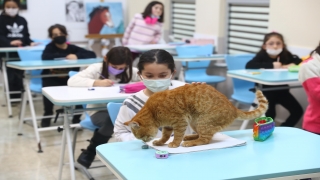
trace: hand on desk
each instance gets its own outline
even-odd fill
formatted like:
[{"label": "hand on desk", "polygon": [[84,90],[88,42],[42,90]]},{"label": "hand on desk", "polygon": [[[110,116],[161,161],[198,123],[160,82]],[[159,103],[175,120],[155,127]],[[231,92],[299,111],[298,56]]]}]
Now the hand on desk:
[{"label": "hand on desk", "polygon": [[108,87],[113,85],[115,83],[111,80],[107,79],[102,79],[104,80],[95,80],[93,86],[96,87]]},{"label": "hand on desk", "polygon": [[206,82],[193,82],[190,84],[206,84]]},{"label": "hand on desk", "polygon": [[29,45],[32,46],[36,46],[42,44],[39,42],[33,42]]},{"label": "hand on desk", "polygon": [[66,56],[66,59],[73,60],[77,60],[78,59],[76,55],[74,54],[68,54],[70,55]]},{"label": "hand on desk", "polygon": [[273,65],[274,69],[278,69],[282,68],[282,63],[280,62],[273,62]]},{"label": "hand on desk", "polygon": [[22,45],[22,41],[20,40],[14,40],[10,42],[10,45],[15,46],[21,46]]}]

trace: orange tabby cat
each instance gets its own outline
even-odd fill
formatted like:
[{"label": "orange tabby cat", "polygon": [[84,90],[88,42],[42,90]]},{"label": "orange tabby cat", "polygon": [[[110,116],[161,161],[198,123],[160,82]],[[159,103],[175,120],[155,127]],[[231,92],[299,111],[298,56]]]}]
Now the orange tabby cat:
[{"label": "orange tabby cat", "polygon": [[[259,104],[258,108],[256,110],[249,112],[244,112],[238,109],[222,94],[214,88],[206,84],[189,84],[172,90],[168,90],[156,93],[151,96],[139,112],[131,119],[133,120],[123,123],[130,126],[135,137],[144,141],[147,142],[151,140],[156,136],[159,127],[162,127],[162,135],[161,139],[153,141],[154,145],[159,146],[164,145],[174,131],[174,140],[168,144],[168,147],[174,148],[179,146],[184,139],[182,146],[187,147],[208,144],[216,132],[220,131],[235,120],[242,120],[258,118],[265,113],[268,108],[268,102],[261,91],[257,90],[256,94]],[[188,125],[188,123],[197,134],[187,135],[183,137]]]}]

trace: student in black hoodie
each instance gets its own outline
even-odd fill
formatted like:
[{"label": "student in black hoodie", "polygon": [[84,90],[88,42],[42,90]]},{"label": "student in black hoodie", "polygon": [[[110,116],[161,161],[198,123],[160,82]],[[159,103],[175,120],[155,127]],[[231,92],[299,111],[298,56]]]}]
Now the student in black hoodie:
[{"label": "student in black hoodie", "polygon": [[[282,35],[273,31],[272,33],[266,34],[263,41],[263,45],[261,49],[253,59],[246,64],[246,69],[262,69],[260,68],[269,69],[274,69],[287,68],[292,65],[297,65],[301,63],[301,59],[295,55],[291,54],[287,49]],[[290,115],[285,122],[280,125],[285,126],[294,127],[301,117],[303,113],[303,109],[299,103],[290,92],[288,88],[283,90],[264,91],[263,92],[269,102],[269,107],[266,113],[267,117],[275,118],[276,114],[275,108],[276,104],[280,104],[289,111]],[[270,86],[264,85],[263,88],[282,87],[287,88],[289,85],[274,86]]]},{"label": "student in black hoodie", "polygon": [[[59,24],[55,24],[48,29],[49,36],[52,40],[52,42],[48,44],[43,52],[42,56],[42,60],[47,60],[64,59],[75,60],[80,59],[97,58],[94,52],[86,50],[77,46],[67,43],[67,34],[68,36],[67,30],[65,26]],[[48,78],[42,78],[42,87],[55,86],[63,86],[67,85],[68,77],[52,77]],[[66,74],[70,71],[79,71],[79,68],[70,68],[68,69],[57,69],[43,70],[41,75],[54,74]],[[44,112],[44,116],[53,115],[53,105],[47,98],[43,96]],[[41,127],[46,127],[50,126],[51,118],[44,118],[41,122]],[[80,115],[74,115],[72,122],[75,123],[80,123]],[[82,108],[81,105],[75,108]]]},{"label": "student in black hoodie", "polygon": [[[22,17],[18,14],[19,10],[20,2],[19,0],[4,0],[3,7],[4,11],[0,14],[0,47],[14,47],[29,46],[33,46],[37,43],[33,43],[30,37],[28,29],[27,21]],[[23,89],[23,85],[22,78],[24,71],[19,70],[10,68],[7,68],[8,82],[10,91],[20,91]],[[19,55],[15,52],[13,53],[9,53],[9,58],[15,58],[19,59]],[[20,98],[22,94],[10,94],[10,98]],[[0,61],[2,61],[1,57],[5,57],[5,53],[0,53]]]}]

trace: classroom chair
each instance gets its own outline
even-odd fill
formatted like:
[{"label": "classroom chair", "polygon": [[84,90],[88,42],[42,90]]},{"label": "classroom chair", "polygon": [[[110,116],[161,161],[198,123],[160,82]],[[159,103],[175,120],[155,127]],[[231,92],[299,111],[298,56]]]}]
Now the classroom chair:
[{"label": "classroom chair", "polygon": [[[188,62],[181,62],[184,67],[184,76],[185,82],[189,83],[194,82],[206,82],[207,84],[211,84],[215,85],[226,80],[226,78],[222,76],[210,75],[208,75],[206,71],[209,66],[211,61],[209,59],[208,61]],[[214,50],[214,49],[213,45],[209,44],[207,45],[185,45],[177,46],[176,49],[177,53],[179,57],[188,58],[193,58],[199,56],[208,56],[212,54]]]},{"label": "classroom chair", "polygon": [[32,39],[32,41],[36,43],[41,43],[37,46],[45,46],[49,44],[49,42],[50,44],[52,40],[50,39]]},{"label": "classroom chair", "polygon": [[113,124],[114,124],[118,114],[121,106],[122,106],[122,103],[115,103],[111,102],[107,104],[107,109],[111,120]]},{"label": "classroom chair", "polygon": [[[20,49],[18,50],[18,54],[20,58],[21,61],[29,61],[40,60],[43,58],[41,57],[44,49],[42,48],[34,47],[36,48],[26,49]],[[40,78],[32,78],[30,81],[30,90],[33,92],[37,93],[41,93],[42,89],[42,79]],[[41,75],[42,70],[31,70],[33,71],[28,71],[27,73],[33,76]]]},{"label": "classroom chair", "polygon": [[[252,105],[254,102],[255,97],[255,93],[249,91],[249,89],[254,88],[255,84],[253,82],[232,78],[233,86],[233,93],[231,97],[231,98],[236,101],[235,107],[236,106],[237,107],[240,105],[238,104]],[[251,60],[255,55],[253,54],[239,54],[237,55],[227,55],[225,56],[225,60],[227,65],[227,69],[230,70],[234,70],[245,69],[247,62]],[[240,129],[245,129],[249,121],[250,120],[245,120],[242,124]]]}]

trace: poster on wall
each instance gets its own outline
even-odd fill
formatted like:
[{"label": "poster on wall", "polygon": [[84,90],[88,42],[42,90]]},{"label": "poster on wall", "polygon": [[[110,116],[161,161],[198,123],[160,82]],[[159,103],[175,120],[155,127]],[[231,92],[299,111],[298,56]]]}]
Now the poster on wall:
[{"label": "poster on wall", "polygon": [[[20,9],[25,10],[27,9],[27,0],[20,0]],[[1,11],[3,8],[3,4],[4,0],[0,0],[0,7]]]},{"label": "poster on wall", "polygon": [[65,0],[66,14],[66,21],[69,22],[85,22],[85,13],[84,4],[83,0]]},{"label": "poster on wall", "polygon": [[88,26],[88,30],[89,34],[123,34],[124,32],[124,19],[123,14],[122,3],[120,2],[90,2],[86,3],[86,15]]}]

